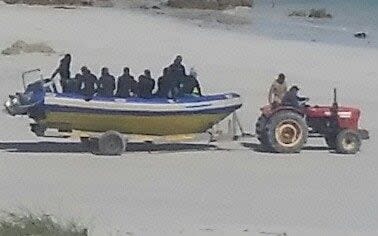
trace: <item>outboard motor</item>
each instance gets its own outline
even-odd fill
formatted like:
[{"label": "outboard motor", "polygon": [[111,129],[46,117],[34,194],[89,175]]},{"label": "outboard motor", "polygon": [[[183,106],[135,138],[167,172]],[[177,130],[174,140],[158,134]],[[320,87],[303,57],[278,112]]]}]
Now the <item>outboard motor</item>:
[{"label": "outboard motor", "polygon": [[4,105],[6,110],[9,114],[13,116],[18,115],[24,115],[28,114],[28,111],[35,106],[43,102],[44,92],[43,83],[42,81],[38,81],[28,86],[27,90],[23,93],[17,92],[17,93],[13,95],[9,95],[9,99],[6,101]]},{"label": "outboard motor", "polygon": [[[46,80],[38,80],[34,82],[27,85],[25,83],[24,75],[29,72],[25,72],[23,75],[25,90],[25,92],[18,92],[13,95],[9,95],[9,99],[5,102],[4,106],[6,111],[12,116],[19,115],[27,115],[31,108],[32,108],[39,104],[43,104],[44,97],[46,90]],[[33,70],[32,72],[37,71]]]}]

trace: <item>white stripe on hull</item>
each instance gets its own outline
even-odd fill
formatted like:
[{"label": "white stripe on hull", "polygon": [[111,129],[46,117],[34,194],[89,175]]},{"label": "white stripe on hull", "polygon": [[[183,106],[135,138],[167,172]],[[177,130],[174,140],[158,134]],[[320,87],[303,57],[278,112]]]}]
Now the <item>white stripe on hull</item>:
[{"label": "white stripe on hull", "polygon": [[117,99],[114,101],[102,101],[94,100],[86,101],[80,98],[76,98],[56,97],[52,94],[45,95],[45,105],[52,105],[65,106],[79,108],[88,108],[93,109],[112,110],[131,111],[168,112],[191,111],[198,111],[212,109],[219,109],[227,107],[236,106],[241,104],[241,100],[239,97],[220,100],[208,101],[189,103],[175,103],[172,99],[172,103],[160,103],[154,104],[130,102],[129,103],[125,102],[128,99]]}]

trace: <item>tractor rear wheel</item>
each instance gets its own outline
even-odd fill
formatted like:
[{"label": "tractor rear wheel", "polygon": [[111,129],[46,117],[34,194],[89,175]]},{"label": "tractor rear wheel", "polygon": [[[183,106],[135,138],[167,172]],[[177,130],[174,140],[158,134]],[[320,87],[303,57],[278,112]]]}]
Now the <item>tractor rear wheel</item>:
[{"label": "tractor rear wheel", "polygon": [[353,130],[345,129],[340,132],[337,136],[336,141],[336,150],[338,153],[347,154],[355,154],[360,150],[361,144],[361,140],[359,134]]},{"label": "tractor rear wheel", "polygon": [[270,150],[271,148],[269,145],[268,138],[267,140],[266,125],[269,119],[265,116],[263,115],[258,118],[258,119],[255,126],[255,131],[258,139],[261,145],[264,150]]},{"label": "tractor rear wheel", "polygon": [[119,133],[115,131],[107,131],[99,137],[98,142],[98,148],[99,154],[104,155],[122,155],[126,148],[126,141],[124,137]]},{"label": "tractor rear wheel", "polygon": [[271,117],[268,122],[266,126],[268,143],[272,150],[279,153],[294,153],[299,152],[307,141],[308,133],[308,128],[303,116],[295,112],[289,111],[284,111],[276,114]]}]

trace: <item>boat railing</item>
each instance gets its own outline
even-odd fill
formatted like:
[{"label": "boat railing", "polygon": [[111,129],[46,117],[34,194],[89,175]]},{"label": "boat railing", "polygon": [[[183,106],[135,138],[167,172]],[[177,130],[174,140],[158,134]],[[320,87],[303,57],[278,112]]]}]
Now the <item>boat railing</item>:
[{"label": "boat railing", "polygon": [[23,72],[22,74],[22,78],[24,90],[26,90],[28,84],[31,84],[29,83],[28,83],[27,79],[30,74],[36,73],[40,74],[38,75],[38,79],[34,79],[33,82],[35,82],[39,80],[41,81],[43,80],[43,76],[41,72],[41,69],[37,68],[39,69],[35,69]]}]

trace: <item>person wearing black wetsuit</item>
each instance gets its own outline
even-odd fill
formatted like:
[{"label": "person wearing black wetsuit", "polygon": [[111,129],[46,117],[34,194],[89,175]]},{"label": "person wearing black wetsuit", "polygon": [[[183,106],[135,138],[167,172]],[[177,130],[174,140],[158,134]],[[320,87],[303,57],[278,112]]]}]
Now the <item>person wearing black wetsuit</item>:
[{"label": "person wearing black wetsuit", "polygon": [[180,94],[181,96],[186,95],[191,95],[195,94],[201,96],[202,96],[201,88],[199,82],[197,78],[197,74],[194,70],[193,67],[190,72],[190,74],[180,81]]},{"label": "person wearing black wetsuit", "polygon": [[101,76],[98,81],[98,88],[97,95],[99,96],[106,97],[110,97],[114,96],[115,84],[115,80],[114,76],[110,75],[109,70],[108,68],[104,67],[101,72]]},{"label": "person wearing black wetsuit", "polygon": [[126,98],[137,95],[137,83],[134,78],[134,77],[130,75],[130,69],[127,67],[125,67],[123,71],[123,74],[118,78],[117,87],[116,97]]},{"label": "person wearing black wetsuit", "polygon": [[86,97],[86,99],[90,100],[94,95],[96,93],[98,82],[97,77],[93,74],[90,71],[87,67],[82,67],[81,70],[82,73],[81,78],[81,91],[82,95]]},{"label": "person wearing black wetsuit", "polygon": [[58,67],[54,72],[51,77],[51,80],[53,80],[58,73],[60,76],[60,82],[64,93],[65,92],[67,91],[68,81],[70,78],[70,72],[71,56],[70,54],[66,54],[60,61],[60,63]]},{"label": "person wearing black wetsuit", "polygon": [[138,96],[142,98],[151,98],[152,96],[152,92],[155,86],[155,82],[152,78],[151,76],[151,72],[149,70],[145,70],[143,75],[139,76],[138,89]]},{"label": "person wearing black wetsuit", "polygon": [[284,106],[289,106],[293,107],[298,108],[302,107],[301,102],[308,101],[308,98],[304,97],[300,97],[298,96],[299,88],[296,86],[292,86],[289,90],[284,96],[281,104]]}]

